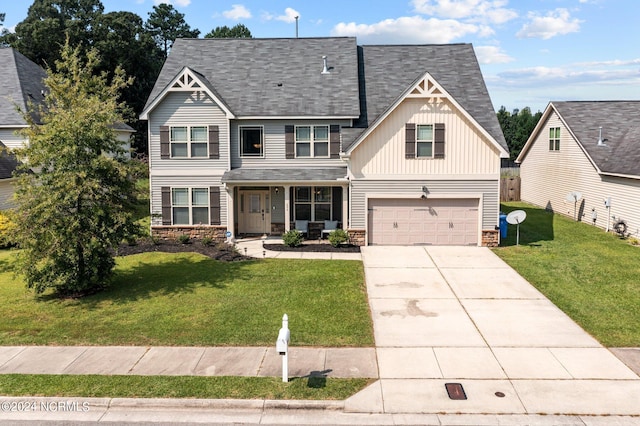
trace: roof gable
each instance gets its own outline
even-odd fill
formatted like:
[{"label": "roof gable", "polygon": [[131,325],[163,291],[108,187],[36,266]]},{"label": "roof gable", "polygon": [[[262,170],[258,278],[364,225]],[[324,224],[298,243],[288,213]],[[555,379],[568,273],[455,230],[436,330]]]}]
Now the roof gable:
[{"label": "roof gable", "polygon": [[23,111],[27,111],[27,105],[29,101],[37,103],[43,102],[44,98],[42,94],[45,88],[43,81],[46,76],[46,72],[40,67],[13,48],[0,48],[0,63],[3,64],[3,76],[0,80],[0,127],[25,127],[26,123],[18,111],[16,111],[16,105]]},{"label": "roof gable", "polygon": [[[543,116],[529,138],[517,160],[521,162],[525,159],[529,148],[543,129],[544,124],[551,112],[555,111],[563,122],[587,157],[600,173],[636,177],[640,177],[640,101],[568,101],[566,102],[551,102],[547,107]],[[602,138],[605,144],[599,144],[600,128],[602,126]]]},{"label": "roof gable", "polygon": [[[157,104],[157,99],[185,66],[202,76],[223,102],[236,117],[330,117],[357,118],[359,114],[359,103],[357,61],[357,48],[355,38],[301,38],[297,39],[180,39],[176,40],[151,93],[144,110],[148,112],[151,106]],[[323,56],[327,57],[329,72],[323,74]]]},{"label": "roof gable", "polygon": [[163,100],[169,92],[182,91],[192,92],[195,91],[205,91],[213,100],[225,113],[228,119],[234,118],[234,115],[225,103],[221,99],[214,89],[204,76],[194,71],[187,67],[183,68],[156,97],[150,104],[149,101],[140,116],[141,119],[148,119],[148,113],[155,108],[155,106]]},{"label": "roof gable", "polygon": [[405,91],[393,104],[388,107],[386,111],[376,118],[374,122],[344,151],[348,154],[354,150],[366,137],[374,131],[376,127],[406,99],[446,99],[472,123],[477,127],[477,128],[501,153],[503,158],[508,158],[508,151],[484,128],[439,84],[435,81],[431,75],[427,72],[409,87]]},{"label": "roof gable", "polygon": [[504,150],[508,150],[473,49],[470,44],[449,44],[447,45],[387,45],[361,46],[358,56],[362,98],[361,105],[362,113],[354,129],[347,131],[343,137],[343,146],[346,150],[359,140],[366,128],[374,123],[385,114],[390,106],[398,104],[400,99],[407,95],[407,89],[412,88],[428,73],[433,81],[466,113]]}]

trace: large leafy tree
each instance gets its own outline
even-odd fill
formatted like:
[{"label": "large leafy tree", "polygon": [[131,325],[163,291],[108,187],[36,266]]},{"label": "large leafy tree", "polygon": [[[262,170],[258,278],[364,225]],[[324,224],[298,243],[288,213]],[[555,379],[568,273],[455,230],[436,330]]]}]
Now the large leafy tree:
[{"label": "large leafy tree", "polygon": [[82,295],[98,291],[107,285],[115,263],[113,251],[123,239],[136,234],[138,228],[133,221],[130,208],[135,198],[134,180],[126,163],[120,159],[122,150],[113,130],[114,124],[122,121],[124,104],[117,102],[120,93],[130,82],[119,67],[110,80],[105,74],[96,75],[94,71],[99,63],[98,53],[92,48],[84,57],[79,48],[72,49],[66,42],[55,71],[47,70],[45,104],[40,111],[40,123],[34,121],[29,111],[22,111],[30,126],[23,132],[29,141],[28,146],[15,151],[23,163],[16,187],[15,240],[22,249],[19,257],[27,285],[39,294],[50,288],[60,295]]},{"label": "large leafy tree", "polygon": [[510,153],[510,159],[513,160],[517,157],[543,114],[539,111],[532,115],[530,107],[526,107],[521,110],[515,109],[510,114],[503,105],[497,113],[497,117],[506,140]]},{"label": "large leafy tree", "polygon": [[88,47],[93,44],[96,21],[103,12],[104,8],[100,0],[34,0],[33,4],[29,7],[27,17],[16,26],[15,33],[5,36],[5,41],[10,45],[32,60],[40,65],[53,67],[59,56],[60,49],[67,38],[72,46],[82,45]]},{"label": "large leafy tree", "polygon": [[238,24],[230,28],[226,25],[221,27],[219,26],[214,29],[208,33],[203,37],[207,38],[252,38],[252,35],[250,31],[244,24]]},{"label": "large leafy tree", "polygon": [[201,32],[197,29],[191,29],[184,19],[184,15],[176,10],[172,5],[165,3],[153,6],[153,11],[149,13],[149,17],[145,25],[147,30],[151,33],[157,44],[163,50],[165,58],[176,38],[197,38]]}]

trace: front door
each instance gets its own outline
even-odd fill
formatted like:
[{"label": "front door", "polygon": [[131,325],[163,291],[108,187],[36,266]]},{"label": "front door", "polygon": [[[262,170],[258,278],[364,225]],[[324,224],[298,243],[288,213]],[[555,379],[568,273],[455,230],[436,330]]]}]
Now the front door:
[{"label": "front door", "polygon": [[241,208],[241,219],[239,225],[239,232],[245,234],[266,234],[270,233],[271,222],[270,213],[270,208],[269,191],[263,190],[252,190],[250,191],[244,191],[240,192]]}]

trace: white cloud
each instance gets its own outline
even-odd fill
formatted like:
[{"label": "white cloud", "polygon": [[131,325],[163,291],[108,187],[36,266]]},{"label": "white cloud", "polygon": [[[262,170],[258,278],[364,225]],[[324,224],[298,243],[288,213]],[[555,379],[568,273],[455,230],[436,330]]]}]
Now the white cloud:
[{"label": "white cloud", "polygon": [[477,57],[480,64],[491,64],[506,63],[514,61],[514,58],[505,53],[500,47],[494,46],[475,46],[474,48]]},{"label": "white cloud", "polygon": [[244,5],[238,4],[233,4],[231,10],[225,11],[221,13],[225,18],[233,20],[248,19],[252,17],[250,12]]},{"label": "white cloud", "polygon": [[534,12],[529,12],[528,17],[530,18],[530,22],[524,25],[520,31],[515,35],[519,38],[536,38],[549,39],[553,37],[579,31],[582,21],[576,18],[571,18],[569,11],[563,8],[558,8],[553,11],[549,11],[544,17]]},{"label": "white cloud", "polygon": [[294,23],[296,18],[296,17],[300,17],[300,13],[294,9],[289,7],[286,7],[284,15],[276,16],[275,19],[278,20],[283,21],[287,23]]},{"label": "white cloud", "polygon": [[502,7],[509,3],[505,0],[412,0],[415,10],[419,13],[427,15],[453,19],[465,19],[480,22],[486,22],[494,24],[502,24],[519,16],[516,11]]},{"label": "white cloud", "polygon": [[477,34],[481,32],[481,27],[471,24],[462,23],[455,20],[425,19],[419,16],[403,17],[395,19],[387,19],[373,24],[339,23],[332,29],[332,36],[357,36],[359,42],[370,44],[375,43],[449,43],[455,40],[460,39],[470,34]]}]

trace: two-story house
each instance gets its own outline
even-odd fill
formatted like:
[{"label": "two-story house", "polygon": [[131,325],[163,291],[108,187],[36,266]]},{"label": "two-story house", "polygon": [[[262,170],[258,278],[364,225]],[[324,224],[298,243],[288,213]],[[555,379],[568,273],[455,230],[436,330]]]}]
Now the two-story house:
[{"label": "two-story house", "polygon": [[152,233],[164,237],[209,235],[221,240],[226,236],[280,234],[293,228],[296,220],[309,221],[311,238],[317,238],[326,220],[338,221],[356,244],[441,244],[492,245],[498,242],[499,185],[500,159],[509,155],[471,44],[442,45],[358,46],[355,38],[297,38],[293,39],[180,39],[175,42],[140,118],[148,121]]}]

